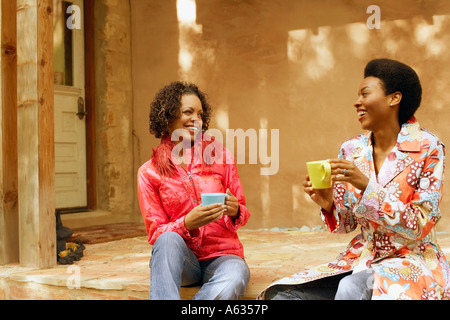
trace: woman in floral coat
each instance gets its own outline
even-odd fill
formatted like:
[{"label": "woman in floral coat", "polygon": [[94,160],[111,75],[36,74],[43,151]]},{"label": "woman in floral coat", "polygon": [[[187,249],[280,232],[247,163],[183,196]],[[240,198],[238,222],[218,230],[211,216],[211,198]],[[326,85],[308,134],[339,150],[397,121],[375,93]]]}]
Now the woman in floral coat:
[{"label": "woman in floral coat", "polygon": [[[138,172],[138,191],[139,203],[152,249],[150,283],[150,299],[180,300],[180,286],[199,284],[203,285],[193,299],[237,299],[243,295],[249,280],[249,269],[244,259],[243,246],[237,235],[237,230],[248,222],[250,214],[245,205],[245,198],[233,157],[229,151],[210,137],[202,134],[208,127],[211,109],[204,94],[193,83],[173,82],[159,91],[151,105],[150,118],[150,132],[161,139],[161,143],[153,152],[151,159],[141,166]],[[224,204],[201,205],[201,193],[224,193],[228,194]]]},{"label": "woman in floral coat", "polygon": [[416,73],[409,67],[399,62],[386,59],[375,59],[366,66],[364,79],[360,87],[357,100],[354,105],[358,118],[365,133],[347,141],[341,147],[338,159],[330,160],[334,187],[329,189],[314,190],[307,176],[304,186],[311,199],[321,206],[321,217],[330,231],[336,233],[348,233],[360,226],[361,232],[334,261],[280,280],[262,292],[258,298],[276,299],[446,299],[450,296],[449,285],[449,266],[437,243],[435,227],[440,218],[439,204],[442,196],[445,159],[444,145],[431,133],[421,128],[414,115],[421,102],[421,85]]}]

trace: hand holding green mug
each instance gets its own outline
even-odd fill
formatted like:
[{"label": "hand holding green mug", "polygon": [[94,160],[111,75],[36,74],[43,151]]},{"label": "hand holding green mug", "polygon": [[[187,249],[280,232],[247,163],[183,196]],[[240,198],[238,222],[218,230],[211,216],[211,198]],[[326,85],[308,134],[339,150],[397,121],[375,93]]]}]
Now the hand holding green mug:
[{"label": "hand holding green mug", "polygon": [[319,161],[306,162],[309,178],[314,189],[322,189],[331,188],[332,184],[331,175],[331,166],[329,162],[325,160]]}]

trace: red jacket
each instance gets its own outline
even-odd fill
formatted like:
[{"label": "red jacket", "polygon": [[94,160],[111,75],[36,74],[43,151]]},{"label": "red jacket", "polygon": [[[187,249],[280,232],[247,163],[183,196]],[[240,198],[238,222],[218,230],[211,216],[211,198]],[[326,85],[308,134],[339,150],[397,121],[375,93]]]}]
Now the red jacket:
[{"label": "red jacket", "polygon": [[[141,166],[138,172],[138,194],[140,206],[148,235],[149,243],[153,244],[161,233],[171,231],[180,234],[187,245],[201,261],[224,255],[233,254],[244,258],[243,246],[240,241],[237,234],[238,228],[245,225],[251,214],[245,206],[245,198],[234,160],[232,154],[225,148],[216,142],[212,142],[215,149],[222,152],[222,161],[216,161],[209,165],[202,163],[201,158],[192,156],[190,148],[187,152],[188,158],[192,159],[191,164],[186,164],[185,169],[170,154],[174,144],[167,138],[163,138],[161,144],[154,151],[151,159]],[[238,199],[240,206],[238,215],[235,219],[225,215],[216,221],[189,232],[184,226],[184,216],[201,203],[201,193],[216,192],[226,192],[227,188]],[[167,164],[172,168],[174,173],[172,177],[165,176],[160,172],[167,170]],[[205,142],[200,150],[205,151]]]}]

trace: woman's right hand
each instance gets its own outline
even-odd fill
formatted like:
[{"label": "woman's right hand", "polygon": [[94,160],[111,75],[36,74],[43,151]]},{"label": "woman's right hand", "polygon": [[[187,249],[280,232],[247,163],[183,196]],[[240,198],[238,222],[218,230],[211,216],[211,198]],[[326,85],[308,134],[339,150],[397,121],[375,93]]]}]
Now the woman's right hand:
[{"label": "woman's right hand", "polygon": [[213,222],[217,220],[221,217],[224,212],[224,205],[220,204],[213,204],[206,206],[200,205],[194,208],[185,216],[184,223],[187,230],[190,231],[201,227],[209,223]]},{"label": "woman's right hand", "polygon": [[333,208],[333,187],[325,189],[314,189],[308,175],[307,175],[303,184],[304,188],[304,191],[309,195],[311,199],[327,212],[331,212]]}]

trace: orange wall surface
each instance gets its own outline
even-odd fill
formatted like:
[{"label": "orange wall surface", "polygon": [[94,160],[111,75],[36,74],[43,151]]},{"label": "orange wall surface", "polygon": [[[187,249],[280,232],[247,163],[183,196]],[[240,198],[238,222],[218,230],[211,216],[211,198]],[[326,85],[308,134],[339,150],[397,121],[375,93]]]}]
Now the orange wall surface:
[{"label": "orange wall surface", "polygon": [[[434,133],[445,143],[450,140],[450,69],[450,0],[421,1],[405,0],[376,2],[380,9],[380,29],[371,28],[375,12],[367,10],[372,2],[356,0],[317,0],[313,1],[293,0],[278,1],[258,0],[191,0],[177,15],[177,1],[133,0],[131,4],[132,42],[133,114],[136,139],[135,170],[150,157],[152,149],[160,142],[148,133],[149,105],[158,89],[172,81],[183,80],[194,82],[207,94],[214,110],[211,128],[222,130],[225,144],[226,130],[255,130],[258,143],[262,138],[259,129],[267,130],[270,156],[273,163],[278,156],[279,168],[271,175],[261,175],[261,168],[265,168],[258,149],[256,163],[250,163],[250,149],[256,145],[249,146],[244,163],[237,165],[252,216],[248,224],[249,228],[311,226],[321,224],[319,209],[304,192],[302,183],[306,174],[305,162],[336,157],[342,142],[362,132],[353,106],[366,63],[373,58],[389,58],[399,60],[413,67],[421,79],[423,90],[422,104],[416,115],[421,125]],[[440,209],[443,217],[437,230],[448,229],[449,218],[450,190],[446,187]],[[279,140],[271,140],[271,129],[278,130]],[[272,141],[279,147],[275,155],[270,155]],[[195,4],[192,16],[189,4]]]}]

